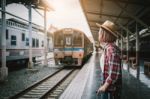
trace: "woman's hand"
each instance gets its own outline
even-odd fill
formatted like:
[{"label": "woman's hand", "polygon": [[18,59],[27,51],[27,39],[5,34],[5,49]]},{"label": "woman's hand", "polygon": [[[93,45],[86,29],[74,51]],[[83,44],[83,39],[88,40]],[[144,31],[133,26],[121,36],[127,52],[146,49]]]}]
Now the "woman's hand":
[{"label": "woman's hand", "polygon": [[100,87],[99,88],[97,91],[97,95],[106,91],[106,87],[103,85]]},{"label": "woman's hand", "polygon": [[106,92],[107,89],[109,85],[110,84],[106,83],[100,87],[99,88],[97,91],[97,95],[100,93]]}]

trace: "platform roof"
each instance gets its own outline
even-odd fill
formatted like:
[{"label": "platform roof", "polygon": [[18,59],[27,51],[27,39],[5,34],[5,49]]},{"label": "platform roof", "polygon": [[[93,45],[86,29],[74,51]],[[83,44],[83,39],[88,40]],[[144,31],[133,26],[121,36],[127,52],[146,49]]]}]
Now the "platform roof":
[{"label": "platform roof", "polygon": [[[33,8],[41,9],[44,10],[46,8],[47,11],[52,10],[53,10],[53,8],[48,1],[49,0],[6,0],[6,5],[13,3],[19,3],[20,4],[27,5],[31,4]],[[0,6],[1,8],[1,4]],[[2,3],[2,0],[1,1]]]},{"label": "platform roof", "polygon": [[98,32],[99,28],[96,25],[96,23],[102,24],[105,20],[110,20],[112,21],[119,26],[119,27],[118,31],[120,32],[122,31],[123,36],[126,36],[126,30],[127,28],[130,32],[130,35],[135,33],[135,25],[136,21],[138,24],[138,28],[139,30],[143,28],[148,28],[146,27],[150,26],[150,1],[148,0],[80,0],[81,5],[83,9],[83,11],[85,15],[92,34],[96,42],[98,38]]}]

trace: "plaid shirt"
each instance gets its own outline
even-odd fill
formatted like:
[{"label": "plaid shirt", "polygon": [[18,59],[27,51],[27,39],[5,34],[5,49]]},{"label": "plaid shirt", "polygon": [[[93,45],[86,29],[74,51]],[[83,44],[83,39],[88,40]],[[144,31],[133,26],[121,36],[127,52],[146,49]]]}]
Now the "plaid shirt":
[{"label": "plaid shirt", "polygon": [[116,45],[112,43],[109,43],[105,46],[104,51],[105,49],[104,54],[105,52],[104,56],[105,60],[104,61],[104,66],[103,79],[103,83],[105,83],[106,82],[110,84],[109,89],[108,87],[108,91],[116,91],[114,90],[118,87],[121,87],[122,79],[122,74],[121,69],[122,71],[121,65],[120,50]]}]

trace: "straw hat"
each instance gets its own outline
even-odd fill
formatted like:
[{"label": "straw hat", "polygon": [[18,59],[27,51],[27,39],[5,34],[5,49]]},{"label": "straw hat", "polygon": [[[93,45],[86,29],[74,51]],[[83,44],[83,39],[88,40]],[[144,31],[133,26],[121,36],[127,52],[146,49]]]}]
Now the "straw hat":
[{"label": "straw hat", "polygon": [[118,36],[116,30],[117,30],[116,25],[112,22],[108,20],[107,20],[101,25],[98,23],[96,23],[97,26],[104,29],[108,31],[117,38]]}]

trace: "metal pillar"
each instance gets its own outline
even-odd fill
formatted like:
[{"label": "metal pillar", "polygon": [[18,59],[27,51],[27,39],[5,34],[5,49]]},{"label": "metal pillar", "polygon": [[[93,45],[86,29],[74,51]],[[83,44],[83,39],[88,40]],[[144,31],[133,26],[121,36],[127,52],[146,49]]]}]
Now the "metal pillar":
[{"label": "metal pillar", "polygon": [[29,59],[28,68],[31,69],[33,68],[32,53],[32,22],[31,24],[32,20],[32,10],[31,3],[28,7],[29,15],[28,13],[29,17],[28,15],[29,21]]},{"label": "metal pillar", "polygon": [[121,37],[121,58],[123,58],[123,37]]},{"label": "metal pillar", "polygon": [[47,66],[48,65],[47,54],[47,30],[46,29],[47,21],[46,17],[47,19],[46,14],[46,8],[44,8],[44,30],[45,34],[44,47],[44,65]]},{"label": "metal pillar", "polygon": [[138,24],[136,22],[136,65],[139,66],[139,35],[138,28]]},{"label": "metal pillar", "polygon": [[138,24],[136,22],[136,59],[137,73],[137,79],[139,79],[140,73],[139,59],[139,35],[138,28]]},{"label": "metal pillar", "polygon": [[129,32],[127,30],[127,62],[129,62]]},{"label": "metal pillar", "polygon": [[[1,64],[0,73],[0,81],[3,81],[7,78],[8,74],[8,68],[6,66],[6,16],[5,12],[2,12],[2,29],[1,34],[2,32],[0,39],[1,37],[1,48],[2,48],[1,52],[2,50],[1,54],[2,52],[1,58],[1,62],[0,66]],[[2,0],[1,3],[2,10],[5,11],[6,9],[5,8],[6,4],[6,0]]]}]

